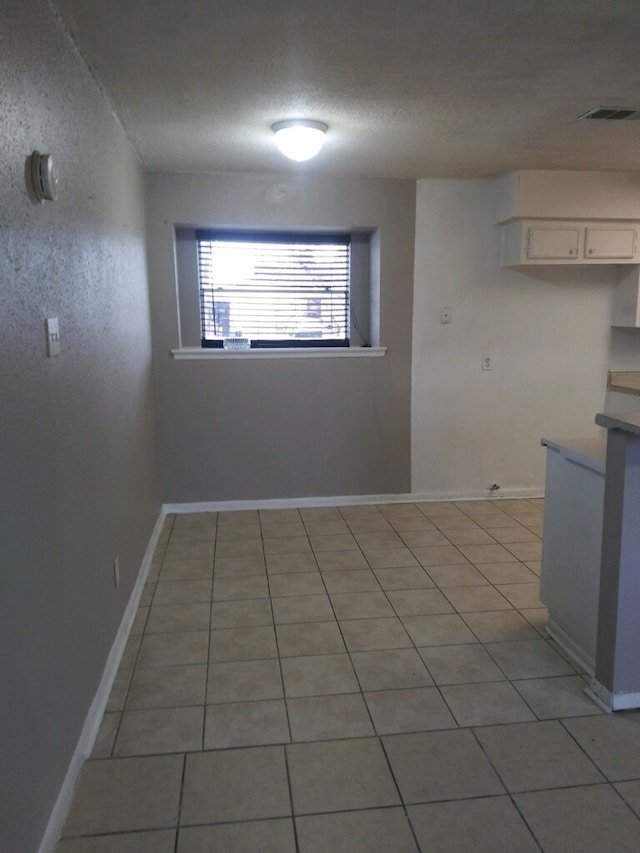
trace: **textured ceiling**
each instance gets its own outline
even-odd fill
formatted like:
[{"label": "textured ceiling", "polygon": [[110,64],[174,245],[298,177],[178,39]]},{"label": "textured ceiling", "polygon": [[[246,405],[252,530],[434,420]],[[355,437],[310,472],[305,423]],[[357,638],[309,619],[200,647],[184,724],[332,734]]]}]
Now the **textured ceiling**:
[{"label": "textured ceiling", "polygon": [[[331,0],[52,0],[97,79],[103,85],[145,166],[150,170],[296,172],[388,177],[487,176],[515,169],[571,169],[640,170],[640,121],[579,121],[577,117],[596,106],[640,107],[640,2],[636,0]],[[316,118],[330,124],[325,146],[317,159],[306,164],[288,164],[276,150],[269,126],[276,120],[296,117]]]}]

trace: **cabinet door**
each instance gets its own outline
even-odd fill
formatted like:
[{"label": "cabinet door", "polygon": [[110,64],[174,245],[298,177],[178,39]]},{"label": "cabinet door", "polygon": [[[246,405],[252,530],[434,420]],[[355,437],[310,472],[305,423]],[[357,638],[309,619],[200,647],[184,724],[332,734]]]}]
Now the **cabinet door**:
[{"label": "cabinet door", "polygon": [[526,251],[527,259],[577,259],[580,239],[580,229],[572,227],[529,227]]},{"label": "cabinet door", "polygon": [[585,258],[633,259],[636,252],[636,228],[595,228],[587,227],[585,238]]}]

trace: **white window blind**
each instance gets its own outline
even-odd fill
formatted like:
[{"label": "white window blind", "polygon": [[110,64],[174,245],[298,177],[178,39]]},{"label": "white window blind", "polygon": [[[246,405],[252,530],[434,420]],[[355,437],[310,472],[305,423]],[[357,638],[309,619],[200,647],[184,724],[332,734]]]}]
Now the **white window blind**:
[{"label": "white window blind", "polygon": [[249,339],[251,347],[349,346],[349,318],[350,238],[348,234],[322,234],[197,231],[202,343],[205,347],[222,346],[226,338]]}]

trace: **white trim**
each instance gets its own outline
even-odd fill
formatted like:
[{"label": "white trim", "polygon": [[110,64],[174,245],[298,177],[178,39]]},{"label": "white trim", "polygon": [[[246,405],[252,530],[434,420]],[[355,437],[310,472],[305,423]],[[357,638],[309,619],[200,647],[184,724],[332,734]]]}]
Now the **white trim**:
[{"label": "white trim", "polygon": [[618,693],[612,693],[599,682],[596,678],[592,678],[590,685],[584,690],[600,708],[609,713],[617,711],[637,709],[640,708],[640,692]]},{"label": "white trim", "polygon": [[295,358],[299,359],[316,358],[339,358],[380,357],[386,355],[387,347],[311,347],[273,348],[237,350],[211,349],[198,347],[184,347],[171,350],[171,354],[174,360],[269,359]]},{"label": "white trim", "polygon": [[595,660],[591,657],[564,631],[549,617],[545,628],[547,633],[588,675],[593,676],[595,669]]},{"label": "white trim", "polygon": [[[222,501],[210,501],[164,504],[163,509],[166,514],[172,514],[263,509],[278,509],[331,506],[366,505],[389,503],[416,503],[427,502],[495,499],[494,494],[483,490],[482,494],[475,493],[441,494],[389,494],[319,497],[308,497],[265,499],[245,499]],[[524,498],[539,498],[543,496],[539,490],[518,490],[513,494],[503,494],[498,500],[504,500]]]},{"label": "white trim", "polygon": [[273,499],[256,499],[220,501],[208,501],[185,503],[176,503],[164,504],[163,509],[166,514],[195,513],[202,512],[271,509],[280,509],[314,507],[339,506],[386,503],[391,502],[410,502],[411,498],[407,496],[389,495],[354,496],[308,497]]},{"label": "white trim", "polygon": [[161,510],[148,543],[137,578],[110,651],[96,693],[89,709],[79,738],[39,847],[39,853],[52,853],[58,841],[70,808],[79,774],[85,761],[91,754],[102,720],[105,709],[133,622],[135,618],[156,547],[164,524],[165,512]]},{"label": "white trim", "polygon": [[544,490],[539,487],[502,487],[498,490],[492,491],[486,488],[469,490],[420,492],[413,493],[406,499],[414,502],[445,501],[486,500],[495,501],[544,497]]}]

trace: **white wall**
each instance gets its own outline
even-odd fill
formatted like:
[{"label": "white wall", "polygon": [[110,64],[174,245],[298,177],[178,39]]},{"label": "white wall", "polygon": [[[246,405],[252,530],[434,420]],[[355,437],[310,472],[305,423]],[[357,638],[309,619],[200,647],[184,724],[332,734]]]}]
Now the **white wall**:
[{"label": "white wall", "polygon": [[[145,251],[145,220],[142,169],[124,133],[46,0],[5,0],[0,8],[0,394],[0,685],[0,849],[12,853],[31,853],[38,848],[76,746],[160,509],[154,382]],[[25,179],[27,159],[34,149],[53,154],[60,174],[58,201],[39,204],[29,196]],[[47,359],[44,319],[59,317],[62,351],[55,359]],[[120,555],[120,586],[115,590],[113,562]]]},{"label": "white wall", "polygon": [[[610,329],[611,303],[615,267],[595,267],[566,270],[550,269],[523,272],[499,268],[499,226],[494,225],[494,193],[497,181],[422,180],[417,189],[412,385],[412,492],[436,497],[486,496],[489,483],[498,482],[501,494],[543,493],[545,453],[540,446],[541,437],[582,437],[599,434],[593,417],[604,408],[607,369],[637,369],[640,362],[640,333]],[[439,324],[441,306],[452,307],[452,325]],[[494,370],[481,371],[482,356],[491,356]]]}]

